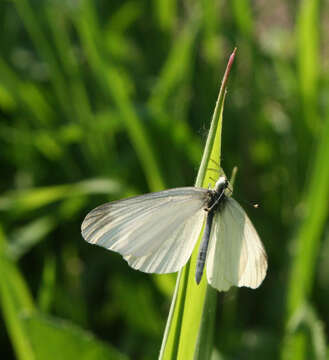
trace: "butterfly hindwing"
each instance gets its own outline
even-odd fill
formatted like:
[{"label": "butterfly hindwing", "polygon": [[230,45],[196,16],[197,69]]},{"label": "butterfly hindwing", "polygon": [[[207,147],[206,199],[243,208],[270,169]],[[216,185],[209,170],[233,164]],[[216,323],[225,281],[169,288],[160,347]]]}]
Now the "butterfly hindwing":
[{"label": "butterfly hindwing", "polygon": [[214,219],[210,239],[210,243],[207,258],[207,276],[209,284],[220,291],[226,291],[233,285],[241,287],[244,286],[252,288],[257,288],[261,283],[266,275],[267,267],[267,260],[266,253],[258,234],[244,210],[234,199],[227,197],[221,211],[217,212]]}]

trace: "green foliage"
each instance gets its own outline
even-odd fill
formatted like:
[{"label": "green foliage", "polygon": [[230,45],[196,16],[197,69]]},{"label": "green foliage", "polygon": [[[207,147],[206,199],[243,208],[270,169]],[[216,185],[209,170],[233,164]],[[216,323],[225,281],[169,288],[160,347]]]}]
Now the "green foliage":
[{"label": "green foliage", "polygon": [[[194,184],[226,61],[235,46],[239,48],[228,85],[221,141],[221,165],[228,175],[236,164],[239,168],[234,187],[235,199],[260,203],[259,209],[246,209],[263,239],[269,258],[269,272],[259,290],[235,289],[226,294],[210,293],[204,280],[198,289],[193,281],[194,259],[180,275],[178,304],[180,312],[171,311],[169,319],[181,323],[172,339],[175,347],[197,341],[200,357],[247,359],[324,359],[328,354],[329,246],[328,227],[329,167],[328,67],[325,62],[328,39],[326,28],[327,4],[314,0],[268,3],[237,0],[231,2],[211,1],[134,0],[118,1],[50,1],[14,0],[0,2],[0,145],[1,177],[0,292],[1,314],[5,328],[0,337],[3,358],[42,359],[61,354],[61,358],[156,359],[159,353],[175,282],[175,275],[152,276],[132,271],[119,255],[87,245],[80,236],[80,224],[87,211],[101,203],[149,191]],[[201,333],[195,332],[202,319]]]},{"label": "green foliage", "polygon": [[[20,272],[13,261],[6,257],[3,251],[0,253],[0,274],[1,294],[0,298],[5,322],[14,347],[17,359],[56,359],[59,357],[65,359],[70,359],[78,357],[84,359],[114,359],[123,360],[128,358],[108,345],[102,343],[86,332],[66,321],[61,320],[57,318],[50,318],[37,313],[32,297],[26,284]],[[5,249],[6,241],[5,236],[0,228],[0,242],[2,250]]]},{"label": "green foliage", "polygon": [[28,332],[31,343],[35,351],[35,359],[58,359],[58,357],[65,359],[79,358],[88,360],[101,359],[126,360],[129,359],[117,351],[112,347],[97,340],[90,334],[71,324],[62,320],[55,319],[38,314],[34,314],[30,316],[23,316],[22,321]]}]

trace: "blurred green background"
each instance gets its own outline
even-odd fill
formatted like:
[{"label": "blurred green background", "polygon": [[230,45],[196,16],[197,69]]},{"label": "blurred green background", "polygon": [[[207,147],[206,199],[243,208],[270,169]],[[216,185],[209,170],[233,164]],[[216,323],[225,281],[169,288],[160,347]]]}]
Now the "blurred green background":
[{"label": "blurred green background", "polygon": [[213,359],[325,359],[328,354],[329,248],[328,204],[329,194],[329,97],[328,46],[329,3],[312,0],[286,2],[189,0],[69,1],[6,0],[0,2],[0,140],[1,144],[0,247],[1,354],[3,358],[36,359],[155,359],[158,355],[175,282],[175,275],[152,276],[133,271],[120,256],[85,243],[80,235],[80,224],[87,212],[103,202],[165,188],[193,185],[201,157],[226,62],[234,47],[239,47],[228,85],[223,125],[222,166],[228,175],[236,164],[239,170],[235,186],[235,198],[240,202],[258,202],[260,209],[244,205],[260,234],[268,253],[269,272],[262,286],[255,291],[246,288],[219,295]]}]

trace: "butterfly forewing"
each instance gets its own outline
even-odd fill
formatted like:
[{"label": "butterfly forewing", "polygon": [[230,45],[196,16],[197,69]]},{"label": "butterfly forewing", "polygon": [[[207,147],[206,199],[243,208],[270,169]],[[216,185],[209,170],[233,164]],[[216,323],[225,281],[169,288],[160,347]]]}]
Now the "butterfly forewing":
[{"label": "butterfly forewing", "polygon": [[102,205],[91,211],[86,217],[82,225],[82,234],[86,241],[120,253],[132,267],[147,272],[157,272],[161,273],[177,271],[186,263],[194,247],[201,230],[204,214],[203,208],[207,197],[207,189],[189,187],[168,190],[139,196]]},{"label": "butterfly forewing", "polygon": [[135,257],[131,255],[125,256],[125,259],[132,268],[142,271],[152,273],[165,273],[176,272],[184,266],[190,257],[200,234],[204,217],[204,211],[201,209],[187,220],[185,223],[180,226],[173,232],[168,240],[158,247],[156,251],[144,257]]},{"label": "butterfly forewing", "polygon": [[239,287],[244,286],[252,288],[257,288],[261,283],[266,275],[267,267],[267,259],[265,251],[260,239],[254,227],[245,212],[237,202],[233,199],[228,197],[223,205],[223,208],[215,216],[211,234],[209,250],[207,258],[207,276],[209,284],[220,291],[225,291],[234,285]]}]

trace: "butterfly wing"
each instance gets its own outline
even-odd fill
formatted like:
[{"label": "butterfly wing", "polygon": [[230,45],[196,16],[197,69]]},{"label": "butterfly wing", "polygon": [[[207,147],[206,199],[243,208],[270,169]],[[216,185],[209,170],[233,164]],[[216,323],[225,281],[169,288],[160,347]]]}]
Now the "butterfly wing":
[{"label": "butterfly wing", "polygon": [[234,199],[228,197],[225,202],[222,210],[215,215],[210,240],[210,244],[207,259],[207,276],[209,284],[220,291],[225,291],[234,285],[240,287],[244,286],[252,288],[257,288],[262,282],[265,277],[267,269],[267,258],[266,253],[258,234],[244,210],[241,207]]},{"label": "butterfly wing", "polygon": [[135,257],[131,255],[125,256],[125,259],[132,268],[149,273],[168,273],[177,271],[184,266],[190,257],[201,231],[204,217],[204,210],[199,210],[193,215],[183,224],[175,229],[170,237],[166,242],[155,251],[149,255],[141,257]]},{"label": "butterfly wing", "polygon": [[86,241],[120,253],[131,267],[146,272],[166,273],[178,271],[186,263],[190,256],[200,233],[204,216],[203,208],[206,200],[207,190],[199,188],[188,187],[174,189],[148,194],[104,204],[91,211],[86,217],[82,224],[82,235]]}]

